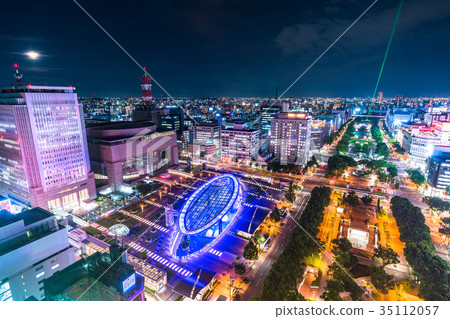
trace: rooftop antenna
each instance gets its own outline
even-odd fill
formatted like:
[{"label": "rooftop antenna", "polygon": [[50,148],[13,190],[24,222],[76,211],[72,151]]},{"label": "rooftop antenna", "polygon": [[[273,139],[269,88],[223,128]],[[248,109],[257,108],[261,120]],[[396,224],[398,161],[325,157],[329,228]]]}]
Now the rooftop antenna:
[{"label": "rooftop antenna", "polygon": [[145,73],[141,79],[142,101],[143,106],[148,106],[152,104],[152,88],[151,79],[149,75],[146,70],[146,67],[144,67],[144,69]]},{"label": "rooftop antenna", "polygon": [[21,80],[23,76],[20,72],[19,74],[18,66],[19,68],[18,64],[14,64],[15,72],[14,77],[16,80],[17,87],[18,86],[22,86],[23,84]]}]

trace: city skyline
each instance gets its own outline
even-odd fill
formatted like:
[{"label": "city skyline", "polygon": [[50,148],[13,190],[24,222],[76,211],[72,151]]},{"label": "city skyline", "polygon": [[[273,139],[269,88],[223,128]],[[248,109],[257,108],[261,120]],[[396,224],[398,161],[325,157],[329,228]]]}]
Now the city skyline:
[{"label": "city skyline", "polygon": [[[372,1],[329,0],[319,4],[312,1],[301,1],[294,4],[283,1],[274,11],[271,2],[259,2],[258,7],[250,2],[198,1],[188,5],[183,3],[138,2],[134,7],[125,7],[118,2],[108,2],[108,6],[79,2],[114,37],[126,48],[173,97],[232,97],[255,96],[274,97],[277,85],[280,93],[285,90],[307,67]],[[61,83],[76,86],[80,96],[119,97],[140,95],[138,79],[142,72],[73,2],[56,3],[50,8],[43,8],[36,3],[25,1],[18,22],[12,6],[6,6],[2,14],[8,34],[0,37],[3,49],[0,53],[2,60],[7,62],[0,66],[1,82],[11,84],[11,65],[19,63],[25,81],[37,85]],[[450,90],[445,84],[450,65],[445,58],[447,42],[446,35],[450,30],[450,23],[445,20],[450,14],[450,5],[435,2],[429,3],[412,0],[404,5],[379,87],[385,96],[444,97],[450,95]],[[286,97],[368,97],[372,94],[394,20],[398,4],[379,1],[286,95]],[[166,96],[158,86],[154,85],[154,98]],[[40,57],[35,59],[25,53],[31,51],[39,52]],[[51,22],[41,23],[43,19]]]}]

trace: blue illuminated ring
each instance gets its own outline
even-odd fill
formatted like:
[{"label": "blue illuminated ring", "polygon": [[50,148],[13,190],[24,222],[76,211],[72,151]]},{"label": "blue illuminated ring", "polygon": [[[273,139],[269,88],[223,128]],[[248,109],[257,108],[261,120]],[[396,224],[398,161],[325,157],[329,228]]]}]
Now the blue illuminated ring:
[{"label": "blue illuminated ring", "polygon": [[[214,225],[225,216],[225,215],[233,206],[238,198],[239,194],[240,186],[239,182],[236,177],[230,174],[226,174],[224,175],[218,176],[210,180],[197,189],[190,197],[183,207],[180,215],[179,222],[179,228],[181,233],[188,235],[192,235],[200,233],[208,229]],[[194,201],[213,183],[219,179],[224,179],[229,177],[233,182],[233,193],[230,198],[226,206],[213,219],[206,223],[202,226],[196,229],[191,231],[187,230],[185,226],[185,222],[186,214],[192,203]]]}]

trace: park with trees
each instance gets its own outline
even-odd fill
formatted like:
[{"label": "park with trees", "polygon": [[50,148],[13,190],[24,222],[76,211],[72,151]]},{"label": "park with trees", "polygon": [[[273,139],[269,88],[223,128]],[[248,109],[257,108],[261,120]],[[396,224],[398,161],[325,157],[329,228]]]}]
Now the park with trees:
[{"label": "park with trees", "polygon": [[283,251],[272,266],[269,274],[264,281],[262,289],[261,296],[254,298],[254,300],[276,301],[301,301],[306,299],[298,292],[298,286],[302,280],[306,265],[305,264],[305,259],[321,251],[317,243],[317,236],[319,232],[319,228],[323,220],[325,208],[330,204],[331,189],[327,187],[316,187],[311,191],[311,196],[298,222],[299,226],[294,228]]},{"label": "park with trees", "polygon": [[420,208],[413,205],[408,199],[398,196],[394,196],[391,200],[391,210],[398,226],[400,233],[400,239],[405,243],[404,254],[408,263],[411,265],[420,282],[419,297],[429,301],[439,301],[450,300],[450,267],[446,261],[434,254],[435,247],[432,241],[429,228],[425,223],[425,218]]}]

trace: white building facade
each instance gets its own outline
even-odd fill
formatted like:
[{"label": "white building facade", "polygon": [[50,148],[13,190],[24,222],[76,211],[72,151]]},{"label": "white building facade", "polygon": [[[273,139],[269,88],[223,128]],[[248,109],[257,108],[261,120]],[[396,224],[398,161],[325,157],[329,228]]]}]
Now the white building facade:
[{"label": "white building facade", "polygon": [[259,130],[252,129],[248,129],[243,125],[235,124],[233,129],[223,129],[220,134],[221,148],[221,160],[227,162],[234,162],[238,163],[240,162],[249,163],[258,156],[259,144]]},{"label": "white building facade", "polygon": [[44,279],[51,277],[54,273],[70,265],[75,262],[73,247],[69,245],[67,229],[57,224],[55,216],[49,212],[39,208],[36,208],[14,215],[5,211],[0,211],[0,301],[22,301],[32,297],[40,300],[44,299]]},{"label": "white building facade", "polygon": [[78,104],[77,95],[72,87],[27,86],[0,88],[0,191],[2,195],[25,205],[33,207],[41,207],[45,209],[59,209],[68,210],[77,209],[84,206],[90,199],[95,198],[95,190],[94,177],[90,167],[83,116],[82,107]]}]

